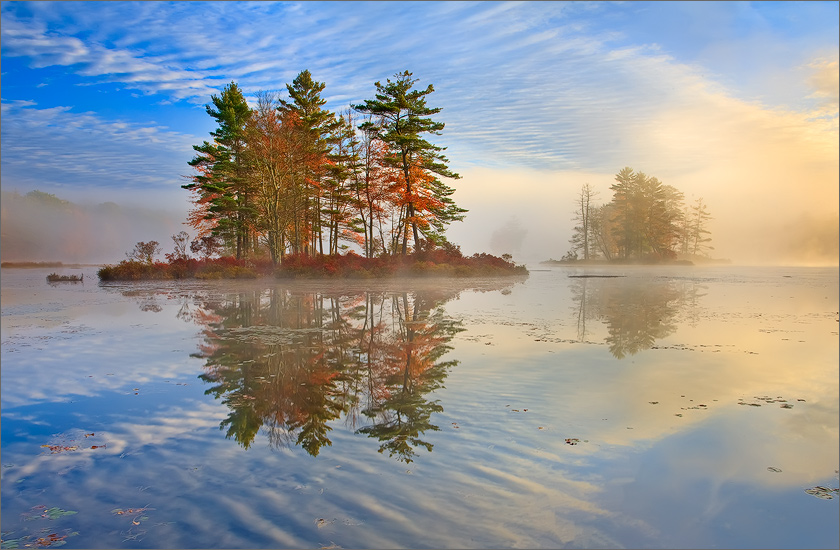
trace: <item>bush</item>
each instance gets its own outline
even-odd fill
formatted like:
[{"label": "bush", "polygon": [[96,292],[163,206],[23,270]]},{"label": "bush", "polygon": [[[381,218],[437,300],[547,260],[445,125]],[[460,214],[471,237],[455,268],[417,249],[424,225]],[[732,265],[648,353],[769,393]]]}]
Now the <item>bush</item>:
[{"label": "bush", "polygon": [[284,257],[280,265],[276,266],[266,257],[238,260],[231,256],[199,259],[189,258],[179,258],[166,262],[147,263],[135,260],[123,260],[119,264],[104,266],[97,272],[101,281],[119,280],[174,279],[241,279],[272,275],[283,278],[379,278],[397,275],[430,276],[457,276],[461,277],[527,274],[525,267],[516,265],[504,258],[482,253],[465,258],[457,247],[430,249],[413,256],[398,256],[366,258],[350,251],[342,255],[312,257],[300,254],[291,254]]}]

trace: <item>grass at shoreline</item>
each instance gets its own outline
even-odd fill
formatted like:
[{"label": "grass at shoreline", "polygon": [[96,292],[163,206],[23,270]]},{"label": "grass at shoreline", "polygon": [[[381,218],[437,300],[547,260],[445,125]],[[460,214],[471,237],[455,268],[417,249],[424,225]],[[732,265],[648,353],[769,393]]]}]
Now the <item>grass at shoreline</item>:
[{"label": "grass at shoreline", "polygon": [[238,260],[232,257],[201,259],[179,259],[168,262],[144,262],[125,260],[115,265],[107,265],[98,270],[99,280],[106,281],[169,280],[178,279],[250,279],[269,276],[284,279],[374,279],[407,276],[442,276],[465,277],[519,275],[528,274],[527,269],[499,257],[483,253],[464,258],[460,253],[437,250],[416,255],[381,258],[365,258],[351,252],[343,255],[310,257],[302,255],[289,255],[277,266],[265,258]]}]

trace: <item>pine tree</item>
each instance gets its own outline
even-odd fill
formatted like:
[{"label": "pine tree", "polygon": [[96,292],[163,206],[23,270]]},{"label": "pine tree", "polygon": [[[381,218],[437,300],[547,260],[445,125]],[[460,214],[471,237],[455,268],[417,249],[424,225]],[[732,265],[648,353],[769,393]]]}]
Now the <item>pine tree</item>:
[{"label": "pine tree", "polygon": [[235,252],[238,259],[248,253],[252,228],[250,224],[253,217],[243,159],[244,143],[244,129],[251,112],[243,95],[236,83],[232,82],[222,90],[221,96],[211,95],[211,103],[205,107],[207,113],[217,121],[219,127],[209,134],[214,138],[213,143],[206,142],[192,147],[198,153],[188,164],[200,172],[192,178],[192,183],[181,186],[196,193],[196,203],[205,203],[204,218],[212,222],[212,235],[221,237]]},{"label": "pine tree", "polygon": [[428,134],[439,135],[445,123],[433,121],[430,116],[439,113],[442,109],[426,107],[426,97],[435,90],[431,84],[424,90],[413,90],[416,80],[409,71],[396,74],[393,83],[389,78],[384,85],[380,82],[375,83],[377,92],[374,98],[352,107],[363,113],[379,116],[384,121],[376,136],[388,145],[389,154],[385,159],[388,165],[400,169],[403,187],[404,217],[405,228],[402,240],[402,255],[407,254],[408,226],[412,228],[415,250],[419,251],[422,245],[420,236],[421,230],[431,242],[443,240],[443,232],[449,223],[462,220],[466,211],[456,206],[451,197],[454,190],[437,179],[436,175],[456,179],[461,176],[449,170],[446,157],[442,153],[444,148],[433,145],[421,136]]},{"label": "pine tree", "polygon": [[616,183],[610,187],[615,192],[611,203],[614,216],[610,221],[614,224],[617,232],[613,236],[618,247],[619,255],[625,259],[633,257],[640,258],[651,253],[660,258],[673,258],[676,254],[673,248],[677,243],[681,193],[671,186],[667,186],[654,177],[648,176],[642,172],[634,172],[630,167],[625,167],[616,176]]},{"label": "pine tree", "polygon": [[327,166],[336,159],[330,159],[330,152],[337,139],[334,134],[340,128],[333,112],[323,109],[327,101],[321,96],[326,84],[313,80],[309,70],[303,70],[291,83],[286,85],[291,101],[281,100],[278,108],[281,113],[295,113],[300,121],[304,137],[304,149],[308,153],[307,176],[304,183],[303,192],[304,207],[302,225],[297,236],[301,251],[314,254],[316,250],[323,254],[322,205],[324,182]]},{"label": "pine tree", "polygon": [[706,235],[711,234],[707,227],[707,221],[713,219],[707,210],[701,196],[691,207],[690,239],[691,253],[695,255],[705,255],[714,248],[708,244],[712,239]]}]

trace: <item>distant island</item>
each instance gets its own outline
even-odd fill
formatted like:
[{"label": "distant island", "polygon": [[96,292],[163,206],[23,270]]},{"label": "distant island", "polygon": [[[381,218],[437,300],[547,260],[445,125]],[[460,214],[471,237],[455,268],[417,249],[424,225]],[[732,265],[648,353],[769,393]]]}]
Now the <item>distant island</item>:
[{"label": "distant island", "polygon": [[61,262],[51,262],[47,261],[41,262],[30,262],[26,261],[22,262],[5,262],[0,262],[0,268],[40,268],[51,267],[49,268],[58,267],[81,267],[81,264],[74,264],[66,265]]},{"label": "distant island", "polygon": [[691,204],[686,206],[684,194],[676,188],[642,172],[626,166],[615,175],[615,182],[610,188],[614,195],[607,204],[596,204],[597,193],[589,183],[583,185],[576,199],[574,215],[575,226],[570,240],[571,248],[560,260],[550,259],[540,263],[552,265],[624,265],[631,264],[654,265],[693,265],[697,263],[730,263],[729,260],[715,260],[708,255],[713,248],[708,223],[712,218],[701,196]]},{"label": "distant island", "polygon": [[654,258],[642,259],[618,259],[608,260],[601,258],[585,260],[583,259],[565,259],[557,260],[549,258],[548,260],[541,261],[539,265],[568,266],[612,266],[635,265],[684,265],[688,266],[695,265],[711,265],[716,264],[723,265],[732,263],[730,259],[717,259],[704,256],[699,256],[683,257],[679,256],[675,259],[658,259]]}]

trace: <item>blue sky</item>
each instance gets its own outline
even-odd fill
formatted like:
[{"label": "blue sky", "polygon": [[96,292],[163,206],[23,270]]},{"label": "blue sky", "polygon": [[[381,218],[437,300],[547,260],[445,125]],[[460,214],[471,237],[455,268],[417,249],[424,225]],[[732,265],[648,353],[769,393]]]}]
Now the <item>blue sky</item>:
[{"label": "blue sky", "polygon": [[464,177],[454,184],[456,202],[472,211],[451,233],[467,252],[488,250],[492,235],[506,223],[522,227],[523,242],[508,243],[524,257],[560,256],[568,249],[574,196],[583,182],[592,184],[606,203],[613,174],[630,165],[684,191],[689,199],[703,196],[715,218],[718,255],[738,258],[786,253],[778,241],[794,227],[829,224],[837,216],[838,82],[838,2],[370,2],[2,2],[2,33],[2,187],[4,191],[40,189],[70,200],[143,204],[185,214],[189,194],[180,189],[194,145],[203,142],[214,127],[203,106],[230,81],[236,81],[249,95],[259,90],[280,90],[305,68],[326,85],[327,108],[339,111],[374,95],[374,83],[407,68],[422,85],[435,85],[429,104],[443,109],[438,117],[447,126],[436,142],[446,147],[452,168]]}]

